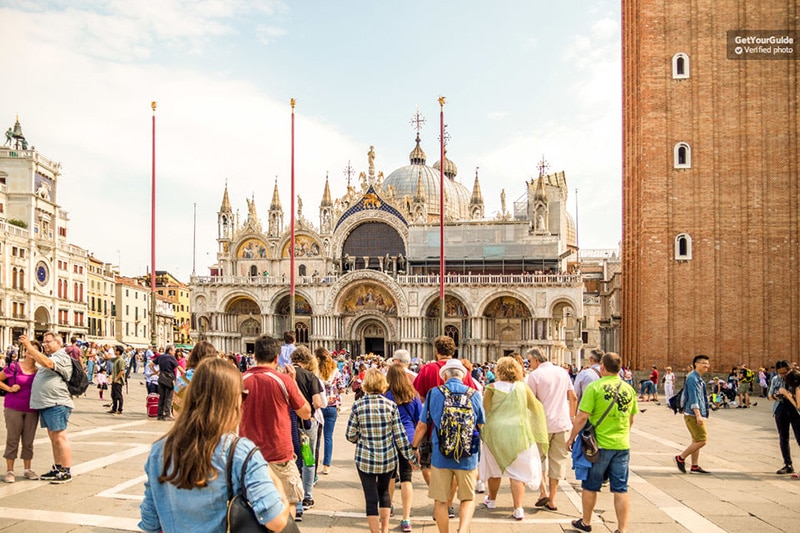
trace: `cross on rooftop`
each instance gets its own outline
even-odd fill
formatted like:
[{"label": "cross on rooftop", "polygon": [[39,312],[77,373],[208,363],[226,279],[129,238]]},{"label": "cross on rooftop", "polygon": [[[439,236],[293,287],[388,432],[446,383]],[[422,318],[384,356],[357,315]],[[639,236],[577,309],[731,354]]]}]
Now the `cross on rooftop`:
[{"label": "cross on rooftop", "polygon": [[418,134],[426,122],[425,117],[419,112],[419,108],[417,105],[415,114],[411,117],[410,123],[413,129],[415,129]]}]

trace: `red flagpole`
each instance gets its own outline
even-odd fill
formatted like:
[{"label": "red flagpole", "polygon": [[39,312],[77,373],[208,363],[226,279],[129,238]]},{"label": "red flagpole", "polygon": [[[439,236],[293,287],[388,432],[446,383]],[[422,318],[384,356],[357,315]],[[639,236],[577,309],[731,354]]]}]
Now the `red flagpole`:
[{"label": "red flagpole", "polygon": [[445,144],[444,117],[443,109],[445,102],[445,97],[440,95],[439,100],[440,106],[440,278],[440,334],[444,336],[445,326],[444,322],[445,312],[445,254],[444,233],[445,211],[445,196],[444,189],[445,185],[444,176],[445,157],[444,144]]},{"label": "red flagpole", "polygon": [[295,196],[295,105],[296,101],[293,97],[290,101],[292,110],[291,113],[291,195],[290,242],[290,266],[291,270],[290,279],[290,330],[294,332],[295,306]]},{"label": "red flagpole", "polygon": [[155,115],[157,104],[154,100],[151,104],[152,112],[152,161],[151,184],[151,257],[150,280],[150,311],[151,343],[155,349],[157,349],[156,314],[156,303],[155,299],[156,289],[156,254],[155,250],[156,234],[156,224],[155,220],[156,204],[156,117]]}]

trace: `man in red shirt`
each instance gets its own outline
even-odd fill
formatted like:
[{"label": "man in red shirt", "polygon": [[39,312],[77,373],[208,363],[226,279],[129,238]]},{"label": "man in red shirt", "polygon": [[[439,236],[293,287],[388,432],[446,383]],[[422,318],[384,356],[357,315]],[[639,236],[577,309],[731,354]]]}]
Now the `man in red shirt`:
[{"label": "man in red shirt", "polygon": [[650,376],[650,380],[653,384],[651,389],[652,393],[652,400],[658,402],[658,386],[659,380],[658,382],[659,374],[656,365],[652,365],[652,370]]},{"label": "man in red shirt", "polygon": [[[240,425],[239,434],[253,441],[260,449],[274,477],[280,479],[289,504],[295,504],[303,498],[303,486],[301,477],[294,460],[294,452],[291,433],[290,407],[301,419],[308,419],[311,415],[311,407],[300,392],[294,379],[295,373],[290,364],[286,369],[286,373],[277,372],[277,363],[280,347],[279,340],[261,335],[256,341],[254,349],[255,365],[242,375],[245,399],[242,404],[242,419]],[[296,505],[290,505],[293,517]]]},{"label": "man in red shirt", "polygon": [[78,345],[77,346],[78,340],[76,337],[72,337],[70,345],[64,348],[67,354],[73,359],[83,364],[82,359],[82,351]]}]

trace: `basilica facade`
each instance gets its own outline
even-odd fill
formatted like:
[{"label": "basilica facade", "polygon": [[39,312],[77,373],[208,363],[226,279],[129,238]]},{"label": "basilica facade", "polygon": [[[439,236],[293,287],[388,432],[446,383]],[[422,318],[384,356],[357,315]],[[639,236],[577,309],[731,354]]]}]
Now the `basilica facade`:
[{"label": "basilica facade", "polygon": [[[440,208],[440,162],[429,165],[418,134],[408,164],[386,175],[375,168],[373,147],[368,153],[367,168],[341,198],[332,198],[327,177],[315,222],[307,218],[299,198],[293,250],[289,225],[285,221],[277,181],[264,224],[258,216],[256,198],[247,199],[247,217],[242,221],[234,214],[226,186],[218,216],[218,255],[209,275],[191,278],[192,337],[209,340],[221,351],[251,352],[256,338],[263,333],[280,337],[284,330],[294,329],[300,344],[347,350],[356,355],[371,353],[388,356],[401,347],[410,351],[413,357],[432,358],[431,340],[443,331],[455,339],[459,355],[479,363],[539,345],[556,361],[576,362],[580,347],[583,308],[581,272],[567,270],[577,251],[574,221],[565,209],[568,189],[564,172],[540,172],[538,178],[520,182],[519,199],[507,210],[503,191],[499,215],[487,219],[477,171],[471,191],[458,180],[456,164],[444,157],[444,214]],[[440,219],[444,215],[445,274],[444,326],[440,317]],[[293,315],[290,296],[291,257],[294,253],[296,282]]]}]

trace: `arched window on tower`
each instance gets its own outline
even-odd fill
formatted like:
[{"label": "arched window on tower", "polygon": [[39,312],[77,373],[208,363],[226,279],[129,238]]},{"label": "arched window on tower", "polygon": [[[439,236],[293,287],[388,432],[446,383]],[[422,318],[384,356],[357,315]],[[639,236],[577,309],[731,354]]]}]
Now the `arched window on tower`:
[{"label": "arched window on tower", "polygon": [[302,264],[298,266],[298,275],[301,276],[306,276],[307,268],[306,270],[306,265]]},{"label": "arched window on tower", "polygon": [[250,268],[250,277],[254,277],[258,276],[258,270],[256,266],[257,265],[251,265]]},{"label": "arched window on tower", "polygon": [[692,259],[692,239],[688,234],[683,233],[676,235],[674,247],[675,259],[681,261],[687,261]]},{"label": "arched window on tower", "polygon": [[691,148],[689,144],[685,142],[679,142],[674,147],[674,168],[681,169],[691,168]]},{"label": "arched window on tower", "polygon": [[688,79],[690,76],[690,72],[689,67],[690,67],[688,55],[682,52],[679,52],[674,55],[672,59],[672,75],[673,79]]}]

